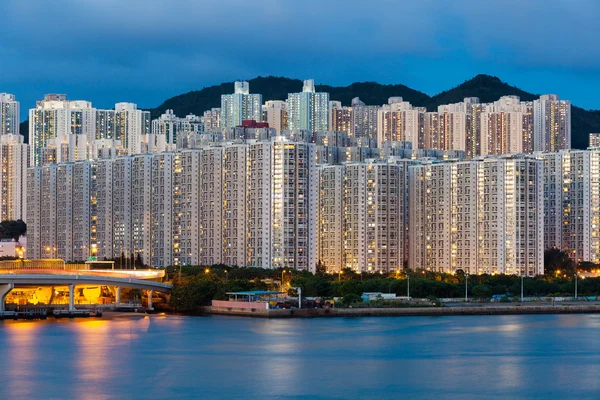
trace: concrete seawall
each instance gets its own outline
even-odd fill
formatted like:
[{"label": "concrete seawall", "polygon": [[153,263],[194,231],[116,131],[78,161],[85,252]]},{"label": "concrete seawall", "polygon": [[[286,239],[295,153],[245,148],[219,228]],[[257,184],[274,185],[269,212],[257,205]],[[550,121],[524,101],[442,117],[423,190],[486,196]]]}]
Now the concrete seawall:
[{"label": "concrete seawall", "polygon": [[264,318],[290,318],[341,317],[404,316],[447,316],[470,315],[508,315],[531,314],[567,314],[600,313],[600,305],[594,304],[585,305],[518,305],[496,306],[471,306],[449,307],[425,307],[403,308],[348,308],[326,309],[274,309],[270,310],[258,309],[238,309],[231,307],[203,307],[198,310],[201,314],[210,315],[225,315]]}]

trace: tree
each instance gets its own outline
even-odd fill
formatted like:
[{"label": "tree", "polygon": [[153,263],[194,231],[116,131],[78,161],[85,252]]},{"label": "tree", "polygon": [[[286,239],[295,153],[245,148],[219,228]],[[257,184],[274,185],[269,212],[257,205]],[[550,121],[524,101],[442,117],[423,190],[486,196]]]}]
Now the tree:
[{"label": "tree", "polygon": [[347,306],[351,306],[350,305],[363,302],[362,297],[356,294],[352,293],[346,295],[342,298],[342,302]]},{"label": "tree", "polygon": [[218,287],[216,282],[206,279],[197,279],[175,287],[172,292],[170,300],[170,305],[178,311],[193,311],[197,306],[208,305],[218,292]]},{"label": "tree", "polygon": [[326,274],[326,267],[320,260],[317,262],[316,269],[316,275],[320,275],[322,276]]},{"label": "tree", "polygon": [[555,276],[563,276],[572,277],[576,271],[576,264],[568,255],[568,253],[556,248],[546,249],[544,253],[544,267],[546,275]]},{"label": "tree", "polygon": [[332,290],[332,286],[330,282],[322,276],[314,275],[316,276],[302,277],[294,277],[291,281],[292,286],[302,288],[302,292],[304,296],[313,297],[323,297],[331,296]]},{"label": "tree", "polygon": [[18,240],[20,236],[25,235],[27,230],[27,227],[24,221],[20,220],[8,220],[0,222],[0,239],[12,239],[16,241]]},{"label": "tree", "polygon": [[490,298],[492,295],[492,290],[488,285],[484,284],[478,284],[480,285],[475,285],[471,290],[472,295],[477,298]]}]

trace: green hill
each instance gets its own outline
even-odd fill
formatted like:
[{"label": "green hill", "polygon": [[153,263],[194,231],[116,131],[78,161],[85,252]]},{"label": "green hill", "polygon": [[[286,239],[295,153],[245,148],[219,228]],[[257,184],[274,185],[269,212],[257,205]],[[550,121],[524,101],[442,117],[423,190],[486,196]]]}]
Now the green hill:
[{"label": "green hill", "polygon": [[440,93],[430,98],[428,102],[424,105],[429,110],[436,110],[439,105],[455,103],[461,101],[466,97],[478,97],[482,103],[494,102],[503,96],[510,95],[514,95],[519,96],[522,101],[532,101],[540,96],[529,93],[501,81],[499,78],[487,75],[478,75],[473,78],[449,90]]},{"label": "green hill", "polygon": [[[388,98],[394,96],[400,96],[414,104],[423,104],[431,98],[427,95],[402,85],[383,85],[372,82],[354,83],[345,87],[336,87],[325,85],[316,85],[316,90],[329,92],[331,100],[337,100],[349,105],[353,97],[359,97],[367,104],[381,104],[386,103]],[[175,114],[183,116],[190,113],[200,115],[205,111],[215,107],[220,107],[220,95],[232,93],[234,82],[229,82],[218,85],[207,87],[201,90],[190,92],[170,98],[157,107],[150,110],[153,118],[157,118],[168,109],[174,110]],[[263,101],[274,100],[286,100],[289,93],[301,92],[303,84],[302,80],[271,76],[269,77],[259,77],[249,80],[250,89],[251,93],[259,93],[263,95]]]},{"label": "green hill", "polygon": [[[373,82],[359,82],[344,86],[317,85],[316,90],[330,92],[330,99],[340,101],[345,105],[349,105],[352,98],[358,97],[367,105],[381,105],[387,103],[388,97],[399,96],[415,106],[425,107],[431,111],[436,110],[439,105],[460,102],[466,97],[478,97],[481,102],[492,102],[505,95],[517,95],[524,101],[530,101],[540,96],[525,91],[501,81],[499,78],[487,75],[479,75],[447,91],[431,96],[400,84],[392,85],[385,85]],[[157,118],[168,109],[172,109],[180,117],[191,113],[198,115],[214,107],[220,107],[220,95],[233,93],[233,81],[182,94],[168,99],[159,106],[150,110],[153,118]],[[262,93],[263,101],[272,100],[286,100],[289,93],[302,91],[302,80],[270,76],[268,77],[259,77],[249,80],[251,93]],[[586,110],[572,105],[572,147],[583,149],[588,146],[588,133],[593,132],[600,132],[600,110]],[[21,132],[27,137],[28,124],[26,120],[21,126]]]},{"label": "green hill", "polygon": [[[361,82],[353,83],[348,86],[339,87],[326,85],[317,85],[316,90],[330,92],[330,99],[339,101],[348,106],[352,98],[359,97],[365,104],[374,105],[386,104],[388,98],[394,96],[400,96],[415,106],[426,107],[429,111],[436,110],[439,105],[461,102],[466,97],[478,97],[481,102],[492,102],[505,95],[517,95],[524,101],[530,101],[536,99],[540,95],[527,92],[503,82],[499,78],[487,75],[479,75],[451,89],[431,97],[426,94],[400,84],[394,85],[384,85],[373,82]],[[153,118],[157,117],[167,109],[173,109],[175,114],[183,116],[192,113],[198,115],[211,108],[220,106],[220,95],[232,93],[233,87],[233,81],[216,86],[208,87],[198,91],[194,91],[171,98],[167,100],[159,106],[151,110]],[[285,100],[289,92],[299,92],[302,88],[302,81],[294,79],[279,77],[260,77],[249,80],[250,88],[252,93],[262,93],[263,101],[272,100]],[[600,132],[600,111],[594,110],[586,110],[572,105],[572,147],[583,149],[588,146],[588,133],[593,132]]]}]

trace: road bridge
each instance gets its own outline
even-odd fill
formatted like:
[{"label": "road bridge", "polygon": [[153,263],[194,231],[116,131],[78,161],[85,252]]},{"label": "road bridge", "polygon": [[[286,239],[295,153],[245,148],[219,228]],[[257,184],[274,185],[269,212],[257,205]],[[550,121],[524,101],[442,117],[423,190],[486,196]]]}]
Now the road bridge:
[{"label": "road bridge", "polygon": [[24,288],[40,286],[67,286],[69,289],[69,311],[75,311],[74,300],[74,290],[76,285],[89,285],[112,286],[117,287],[116,298],[117,306],[120,302],[120,291],[121,287],[144,290],[148,290],[148,309],[152,310],[152,296],[154,291],[168,293],[172,290],[172,285],[148,280],[110,276],[101,275],[101,276],[91,274],[89,271],[79,271],[71,273],[54,274],[50,273],[30,273],[21,274],[16,271],[10,271],[10,273],[4,273],[0,274],[0,313],[5,312],[5,301],[8,294],[15,288]]}]

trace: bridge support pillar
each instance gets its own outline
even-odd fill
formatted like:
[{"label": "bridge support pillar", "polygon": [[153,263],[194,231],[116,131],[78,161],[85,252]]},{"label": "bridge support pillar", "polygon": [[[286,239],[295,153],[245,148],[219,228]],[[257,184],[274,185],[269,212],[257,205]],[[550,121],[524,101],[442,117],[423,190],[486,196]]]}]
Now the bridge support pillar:
[{"label": "bridge support pillar", "polygon": [[116,286],[116,290],[115,301],[116,305],[119,305],[121,302],[121,288],[120,286]]},{"label": "bridge support pillar", "polygon": [[70,284],[68,285],[69,291],[69,311],[71,312],[75,311],[74,302],[74,292],[75,286],[74,284]]},{"label": "bridge support pillar", "polygon": [[8,284],[4,284],[0,285],[0,313],[3,313],[5,310],[5,300],[7,296],[11,291],[14,287],[14,283],[6,283]]},{"label": "bridge support pillar", "polygon": [[149,311],[153,311],[153,290],[149,290],[148,295],[148,309]]}]

